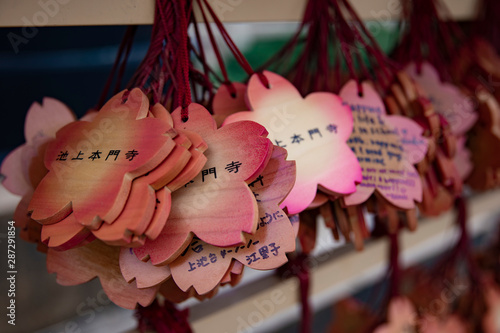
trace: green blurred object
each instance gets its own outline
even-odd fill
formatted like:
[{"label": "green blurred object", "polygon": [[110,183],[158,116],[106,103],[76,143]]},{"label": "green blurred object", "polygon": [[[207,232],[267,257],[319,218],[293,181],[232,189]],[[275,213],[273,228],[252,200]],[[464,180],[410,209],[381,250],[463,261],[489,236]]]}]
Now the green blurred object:
[{"label": "green blurred object", "polygon": [[[233,36],[236,43],[246,58],[254,69],[258,69],[287,43],[294,33],[287,34],[289,35],[273,36],[269,37],[263,36],[256,41],[246,45],[241,45],[238,41],[237,36]],[[373,32],[375,40],[378,42],[382,50],[387,54],[391,52],[398,42],[399,34],[398,24],[395,22],[383,24],[375,21],[367,21],[365,24],[371,33]],[[248,78],[247,74],[243,71],[232,55],[226,57],[225,61],[230,79],[236,82],[245,82]],[[220,70],[215,71],[220,75]]]}]

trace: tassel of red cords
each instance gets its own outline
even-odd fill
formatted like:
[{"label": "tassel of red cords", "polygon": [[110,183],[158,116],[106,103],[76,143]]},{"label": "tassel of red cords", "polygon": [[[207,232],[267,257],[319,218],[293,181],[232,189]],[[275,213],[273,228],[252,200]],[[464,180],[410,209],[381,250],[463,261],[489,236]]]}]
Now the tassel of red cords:
[{"label": "tassel of red cords", "polygon": [[170,302],[165,300],[162,306],[156,299],[152,304],[146,307],[139,306],[136,310],[135,315],[138,321],[138,329],[141,333],[145,333],[149,330],[153,330],[158,333],[191,333],[192,331],[188,321],[189,309],[187,309],[180,311]]}]

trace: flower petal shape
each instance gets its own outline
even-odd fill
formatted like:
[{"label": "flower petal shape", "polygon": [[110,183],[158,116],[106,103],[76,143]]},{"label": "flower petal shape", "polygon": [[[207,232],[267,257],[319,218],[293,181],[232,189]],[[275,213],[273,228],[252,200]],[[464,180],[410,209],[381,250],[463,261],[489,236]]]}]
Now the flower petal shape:
[{"label": "flower petal shape", "polygon": [[133,179],[152,170],[165,159],[176,145],[170,136],[175,136],[175,131],[161,120],[147,117],[149,106],[148,98],[138,89],[134,89],[129,94],[125,103],[122,103],[124,92],[114,96],[91,122],[81,121],[70,123],[58,131],[55,140],[48,145],[45,157],[45,165],[49,171],[35,190],[29,209],[32,213],[32,218],[44,224],[57,223],[72,212],[78,221],[91,229],[97,229],[103,221],[110,222],[115,220],[122,211],[129,193]]},{"label": "flower petal shape", "polygon": [[[37,183],[33,184],[30,174],[30,167],[32,159],[39,153],[39,147],[43,145],[55,137],[57,130],[70,123],[76,120],[74,113],[65,105],[56,99],[45,97],[41,104],[34,102],[30,107],[26,115],[24,132],[26,143],[20,146],[7,155],[1,165],[0,173],[6,177],[2,182],[5,187],[12,193],[20,195],[24,195],[33,191],[33,187],[39,184]],[[47,171],[43,169],[43,174]]]},{"label": "flower petal shape", "polygon": [[396,115],[393,115],[385,117],[385,121],[394,129],[394,133],[398,135],[405,153],[406,159],[412,164],[416,164],[423,160],[426,155],[428,148],[428,140],[423,135],[424,130],[421,126],[411,119],[403,116]]},{"label": "flower petal shape", "polygon": [[91,240],[95,239],[91,234],[89,229],[79,223],[76,219],[73,212],[62,220],[55,224],[47,225],[42,225],[41,236],[41,241],[49,247],[60,251],[64,251],[74,247],[80,244],[91,236]]},{"label": "flower petal shape", "polygon": [[149,172],[145,175],[137,178],[133,181],[127,201],[122,211],[117,219],[108,224],[104,224],[97,230],[93,231],[93,235],[111,245],[120,246],[126,246],[132,241],[132,235],[136,235],[141,236],[147,229],[153,217],[157,205],[155,190],[159,190],[179,174],[186,165],[190,159],[191,155],[186,147],[190,147],[191,143],[186,136],[179,134],[174,139],[176,145],[170,154],[154,169]]},{"label": "flower petal shape", "polygon": [[[214,96],[212,104],[213,113],[218,127],[220,127],[227,116],[237,112],[247,110],[246,101],[246,96],[247,86],[244,84],[236,82],[231,83],[232,88],[225,84],[221,85]],[[232,94],[232,89],[234,89],[234,94]]]},{"label": "flower petal shape", "polygon": [[240,122],[217,129],[215,122],[207,110],[199,104],[190,104],[189,109],[189,119],[186,123],[181,120],[181,110],[177,109],[172,113],[175,129],[197,132],[209,146],[205,154],[207,161],[201,173],[183,187],[172,193],[172,208],[166,224],[159,236],[154,240],[146,240],[145,245],[134,249],[135,254],[143,261],[151,257],[151,262],[156,265],[168,263],[175,259],[190,243],[193,235],[210,244],[220,246],[230,246],[241,243],[244,239],[242,232],[254,233],[257,226],[257,202],[245,181],[259,174],[263,170],[270,158],[273,144],[266,138],[267,132],[263,126],[253,122]]},{"label": "flower petal shape", "polygon": [[457,135],[464,135],[474,124],[478,117],[474,110],[472,102],[467,96],[460,91],[458,87],[452,84],[441,81],[438,73],[434,67],[427,62],[422,63],[420,74],[417,70],[416,63],[411,63],[405,68],[405,72],[416,82],[425,93],[432,103],[438,113],[445,117],[450,126],[453,133]]},{"label": "flower petal shape", "polygon": [[138,288],[146,288],[156,286],[162,283],[166,280],[171,277],[170,267],[166,266],[155,266],[150,263],[152,262],[144,262],[138,259],[130,248],[121,248],[120,252],[119,263],[122,275],[128,283],[130,283],[135,280]]},{"label": "flower petal shape", "polygon": [[75,114],[63,103],[55,98],[44,97],[41,104],[35,102],[31,106],[26,117],[24,132],[26,141],[30,143],[43,138],[51,138],[55,137],[58,130],[67,124],[75,120]]},{"label": "flower petal shape", "polygon": [[197,293],[202,295],[214,289],[223,279],[234,259],[251,268],[264,270],[276,268],[287,262],[286,253],[294,251],[295,247],[295,233],[292,225],[285,213],[279,208],[280,204],[293,187],[295,176],[295,167],[294,162],[286,161],[286,149],[275,147],[270,161],[260,176],[248,183],[257,199],[259,210],[259,225],[254,235],[245,235],[244,245],[228,248],[223,248],[211,245],[199,240],[194,240],[190,245],[176,260],[169,264],[174,281],[184,292],[193,286]]},{"label": "flower petal shape", "polygon": [[353,122],[351,112],[337,95],[326,92],[314,92],[303,98],[297,89],[286,79],[276,74],[266,71],[264,73],[269,82],[270,88],[264,86],[257,75],[252,76],[248,84],[247,99],[251,112],[238,112],[226,118],[224,125],[243,120],[251,120],[262,124],[269,132],[269,137],[276,145],[286,148],[288,152],[288,158],[297,162],[297,177],[295,185],[291,192],[282,204],[289,214],[295,214],[305,210],[314,199],[319,186],[321,190],[335,194],[346,194],[353,193],[356,189],[356,184],[361,181],[361,170],[355,156],[346,143],[351,133]]},{"label": "flower petal shape", "polygon": [[[391,116],[386,115],[385,108],[382,100],[372,86],[365,82],[362,85],[363,95],[359,97],[357,83],[351,80],[341,89],[340,96],[350,105],[353,112],[354,124],[354,129],[348,143],[357,156],[363,171],[363,181],[358,185],[355,193],[343,197],[344,203],[348,206],[360,204],[366,201],[370,196],[376,190],[394,206],[404,209],[410,209],[415,207],[415,201],[421,202],[422,198],[422,185],[420,177],[412,164],[424,158],[427,150],[427,141],[420,136],[417,124],[409,125],[412,121],[408,119],[403,121],[399,117],[394,121],[387,121]],[[402,144],[400,133],[404,135],[403,131],[416,137],[410,143]],[[395,123],[399,127],[393,128],[391,123]],[[406,157],[408,151],[411,158]]]},{"label": "flower petal shape", "polygon": [[159,285],[148,288],[138,288],[134,282],[128,283],[124,278],[120,270],[119,262],[120,248],[107,245],[98,240],[96,240],[87,245],[65,251],[57,251],[49,248],[47,255],[47,268],[50,273],[57,273],[57,282],[62,285],[77,285],[87,282],[96,277],[98,277],[105,292],[111,301],[117,305],[129,309],[135,309],[137,303],[145,307],[153,302],[159,289]]}]

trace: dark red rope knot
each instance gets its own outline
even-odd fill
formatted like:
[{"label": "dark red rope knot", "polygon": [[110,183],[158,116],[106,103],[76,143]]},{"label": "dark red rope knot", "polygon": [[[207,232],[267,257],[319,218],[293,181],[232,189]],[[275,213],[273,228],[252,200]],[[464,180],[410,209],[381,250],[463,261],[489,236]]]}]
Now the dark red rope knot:
[{"label": "dark red rope knot", "polygon": [[138,330],[143,333],[149,330],[153,330],[159,333],[193,333],[188,321],[189,309],[179,310],[169,301],[165,300],[162,305],[156,300],[152,304],[146,307],[143,307],[139,305],[135,312],[135,315],[138,321]]},{"label": "dark red rope knot", "polygon": [[128,99],[128,98],[130,94],[130,90],[127,89],[122,96],[122,104],[125,104]]},{"label": "dark red rope knot", "polygon": [[226,81],[222,83],[222,84],[226,86],[229,93],[232,98],[236,98],[237,97],[237,93],[236,89],[234,85],[231,81]]},{"label": "dark red rope knot", "polygon": [[189,120],[188,107],[183,107],[181,111],[181,119],[183,123],[185,123]]},{"label": "dark red rope knot", "polygon": [[268,79],[267,78],[264,74],[263,72],[258,72],[256,73],[258,77],[261,82],[267,89],[271,89],[271,86]]},{"label": "dark red rope knot", "polygon": [[361,97],[361,99],[364,95],[363,87],[360,81],[358,80],[356,80],[358,93],[358,97]]}]

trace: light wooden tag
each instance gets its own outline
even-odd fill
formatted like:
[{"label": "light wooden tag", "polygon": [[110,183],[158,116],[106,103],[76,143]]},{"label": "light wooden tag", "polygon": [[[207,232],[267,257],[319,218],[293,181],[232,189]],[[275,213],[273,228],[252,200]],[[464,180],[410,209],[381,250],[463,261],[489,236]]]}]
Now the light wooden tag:
[{"label": "light wooden tag", "polygon": [[27,210],[32,194],[25,194],[17,206],[13,216],[15,223],[16,228],[19,228],[19,237],[24,240],[28,242],[35,243],[41,243],[41,231],[42,225],[35,221],[30,218],[27,212]]},{"label": "light wooden tag", "polygon": [[314,199],[308,207],[307,209],[312,209],[317,208],[324,204],[328,202],[328,196],[318,191]]},{"label": "light wooden tag", "polygon": [[69,124],[57,132],[56,139],[48,145],[45,157],[45,166],[50,170],[36,189],[29,207],[32,212],[32,218],[44,224],[56,223],[73,211],[78,222],[92,229],[97,229],[103,221],[114,221],[122,211],[129,194],[132,180],[150,171],[163,161],[176,145],[170,136],[175,136],[175,131],[161,120],[147,117],[149,103],[146,96],[138,89],[134,89],[130,93],[126,102],[122,104],[123,92],[112,98],[101,110],[92,122],[80,121]]},{"label": "light wooden tag", "polygon": [[191,157],[191,155],[186,147],[190,147],[191,143],[186,136],[179,134],[174,139],[176,146],[164,161],[154,169],[143,176],[134,179],[128,198],[123,210],[115,221],[111,221],[102,225],[98,230],[93,231],[93,235],[111,245],[120,246],[127,246],[131,241],[132,235],[136,235],[141,236],[147,229],[154,215],[157,204],[155,190],[163,188],[166,184],[178,175],[187,164]]},{"label": "light wooden tag", "polygon": [[229,284],[233,286],[234,286],[238,283],[242,276],[244,267],[243,264],[238,261],[233,260],[228,270],[222,279],[221,278],[220,285],[223,286]]},{"label": "light wooden tag", "polygon": [[335,194],[348,194],[354,192],[356,184],[361,181],[361,172],[356,157],[345,143],[352,131],[352,116],[349,109],[337,95],[326,92],[314,92],[303,98],[295,87],[285,78],[265,70],[264,74],[269,82],[270,88],[264,86],[256,73],[251,77],[248,84],[247,99],[252,112],[239,112],[227,117],[223,125],[243,120],[252,120],[264,125],[269,132],[269,136],[275,145],[286,148],[288,152],[288,158],[297,162],[297,177],[295,186],[281,206],[290,214],[295,214],[304,210],[314,201],[318,187],[323,191]]},{"label": "light wooden tag", "polygon": [[[45,97],[40,105],[36,102],[32,104],[26,115],[24,134],[26,143],[20,146],[7,155],[3,161],[0,169],[0,173],[6,177],[1,181],[6,189],[15,194],[22,196],[33,191],[33,187],[39,184],[34,184],[31,180],[29,169],[33,159],[39,152],[39,147],[56,137],[57,130],[70,123],[76,120],[76,118],[72,111],[65,105],[56,99]],[[42,163],[40,170],[45,175],[46,170]]]},{"label": "light wooden tag", "polygon": [[394,133],[399,137],[404,150],[406,159],[412,164],[417,164],[424,159],[428,150],[428,139],[423,136],[424,129],[411,119],[403,116],[393,115],[395,116],[385,116],[384,118],[387,123],[394,129]]},{"label": "light wooden tag", "polygon": [[242,278],[243,270],[244,266],[237,261],[232,261],[231,265],[225,274],[223,279],[220,284],[215,288],[209,292],[202,295],[198,294],[194,288],[190,288],[186,291],[181,290],[175,283],[173,279],[169,279],[162,284],[160,290],[161,295],[165,297],[168,300],[174,303],[180,303],[188,299],[193,297],[201,301],[214,297],[218,292],[219,286],[223,286],[229,284],[233,286],[237,285]]},{"label": "light wooden tag", "polygon": [[117,305],[129,309],[135,309],[137,303],[143,306],[147,306],[152,303],[159,289],[158,285],[154,287],[138,289],[135,282],[129,283],[124,279],[120,270],[119,262],[120,248],[109,246],[98,240],[96,240],[87,245],[65,251],[57,251],[49,248],[47,255],[47,270],[51,273],[57,273],[57,282],[62,285],[76,285],[84,283],[96,277],[98,277],[105,292],[111,301]]},{"label": "light wooden tag", "polygon": [[147,240],[143,246],[133,249],[140,260],[150,259],[154,265],[170,263],[190,244],[193,234],[208,243],[218,246],[230,246],[244,242],[243,232],[254,233],[257,227],[258,217],[257,201],[245,181],[260,174],[270,158],[273,144],[266,138],[267,132],[261,125],[251,122],[240,122],[217,129],[215,122],[207,110],[200,105],[193,104],[189,105],[189,120],[185,123],[181,121],[180,108],[173,112],[174,125],[176,129],[193,131],[202,136],[209,147],[205,153],[207,161],[201,173],[172,194],[172,208],[166,224],[159,236],[154,240]]},{"label": "light wooden tag", "polygon": [[[386,121],[390,116],[386,115],[384,104],[379,95],[370,84],[362,83],[363,97],[359,96],[356,82],[350,80],[342,89],[340,93],[341,98],[349,104],[353,113],[354,123],[354,129],[348,143],[357,156],[363,171],[363,182],[358,185],[355,193],[343,197],[345,205],[350,206],[360,204],[366,201],[376,189],[386,200],[395,206],[404,209],[410,209],[415,207],[415,201],[422,201],[422,186],[420,178],[412,163],[415,163],[425,155],[427,141],[418,135],[418,124],[408,126],[410,120],[401,121],[400,117],[393,121]],[[401,142],[401,137],[397,134],[405,132],[411,133],[411,137],[416,139],[404,145]],[[390,125],[401,122],[397,130]],[[407,157],[407,149],[410,154],[410,158]]]},{"label": "light wooden tag", "polygon": [[[203,153],[207,148],[205,141],[196,133],[184,130],[177,130],[178,134],[174,139],[176,146],[164,161],[153,170],[141,177],[134,179],[127,203],[118,218],[110,224],[103,224],[97,231],[93,231],[95,236],[111,245],[132,247],[144,245],[144,236],[154,239],[158,236],[166,221],[170,211],[171,203],[170,193],[184,185],[198,174],[207,160]],[[173,126],[173,120],[171,116],[163,106],[156,104],[151,110],[151,116],[160,119],[169,126]],[[157,194],[154,190],[162,192]]]},{"label": "light wooden tag", "polygon": [[156,205],[153,216],[144,234],[149,238],[153,240],[157,238],[164,226],[168,218],[171,208],[172,200],[171,193],[167,187],[165,187],[155,192],[156,200]]},{"label": "light wooden tag", "polygon": [[246,96],[247,86],[244,84],[236,82],[231,83],[235,90],[235,94],[232,96],[227,85],[223,84],[220,86],[215,95],[212,104],[213,114],[218,127],[220,127],[225,119],[230,115],[237,112],[247,110],[246,101]]},{"label": "light wooden tag", "polygon": [[41,236],[41,241],[50,247],[60,251],[64,251],[72,248],[78,245],[89,237],[91,234],[89,229],[79,223],[75,218],[73,212],[62,220],[55,224],[47,225],[42,225]]},{"label": "light wooden tag", "polygon": [[144,262],[138,259],[130,248],[121,248],[119,259],[120,270],[125,280],[129,283],[135,280],[138,288],[146,288],[156,286],[162,283],[172,276],[168,266],[155,266],[150,263],[152,262]]},{"label": "light wooden tag", "polygon": [[208,148],[207,144],[200,135],[192,131],[184,130],[180,129],[177,131],[181,134],[186,136],[193,143],[189,149],[189,153],[191,154],[191,158],[187,164],[178,175],[165,186],[172,192],[182,187],[192,180],[196,175],[200,173],[206,163],[207,159],[204,153]]},{"label": "light wooden tag", "polygon": [[416,63],[411,63],[405,68],[405,72],[417,83],[434,105],[436,112],[444,116],[451,127],[452,132],[456,135],[464,135],[474,124],[478,118],[476,114],[471,100],[454,85],[446,82],[441,82],[439,75],[436,70],[431,64],[424,62],[421,68],[421,74],[417,73]]},{"label": "light wooden tag", "polygon": [[295,235],[292,225],[284,212],[279,208],[279,204],[286,196],[293,186],[295,174],[295,162],[286,161],[286,150],[275,146],[272,157],[264,171],[255,179],[249,182],[249,186],[256,198],[259,209],[259,222],[257,230],[253,235],[245,234],[243,245],[239,245],[235,247],[224,248],[210,245],[200,240],[193,240],[186,250],[174,261],[170,265],[173,279],[180,288],[186,292],[192,285],[197,293],[202,295],[214,289],[221,281],[234,259],[251,268],[264,270],[276,268],[287,262],[286,253],[293,251],[295,247]]}]

